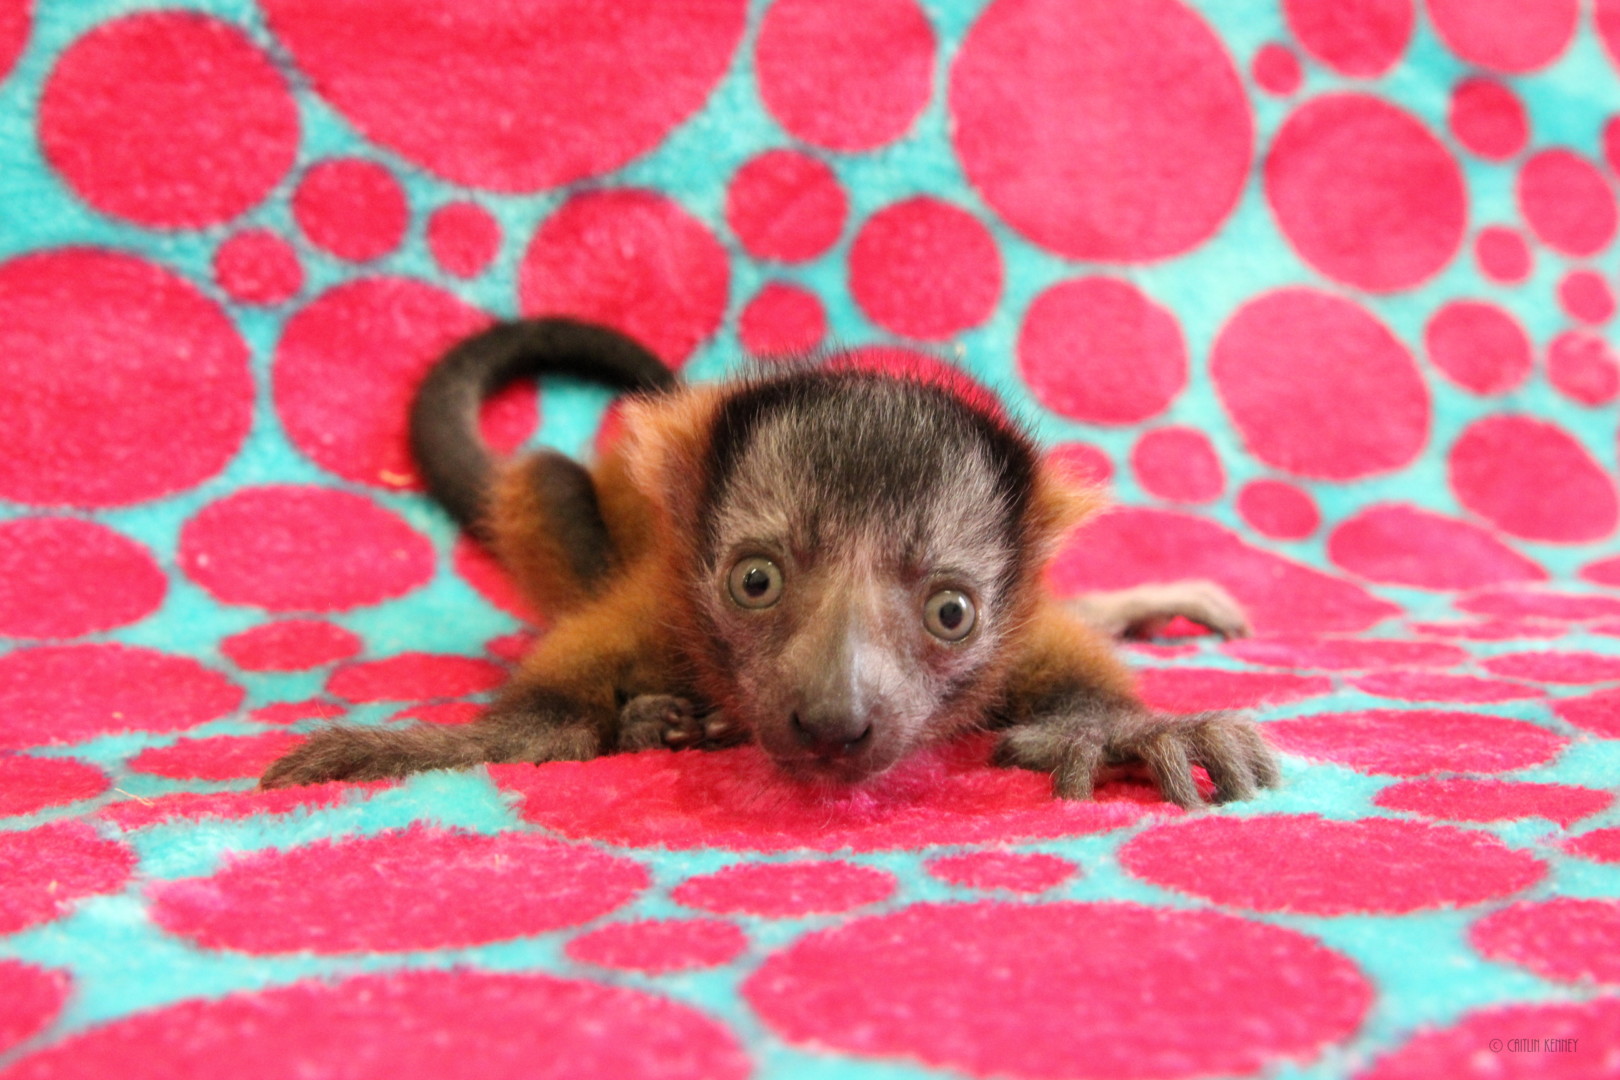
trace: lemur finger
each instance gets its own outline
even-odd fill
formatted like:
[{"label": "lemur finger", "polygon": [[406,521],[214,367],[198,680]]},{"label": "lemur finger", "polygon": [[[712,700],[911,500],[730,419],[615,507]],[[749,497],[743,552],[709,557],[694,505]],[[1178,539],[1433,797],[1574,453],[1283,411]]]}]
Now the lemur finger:
[{"label": "lemur finger", "polygon": [[1140,757],[1148,764],[1165,799],[1189,809],[1198,807],[1204,804],[1191,775],[1191,760],[1186,743],[1186,729],[1179,726],[1165,725],[1141,738],[1138,750]]},{"label": "lemur finger", "polygon": [[1204,766],[1216,788],[1214,801],[1223,802],[1249,799],[1255,795],[1259,781],[1253,758],[1253,745],[1244,736],[1247,720],[1229,713],[1208,713],[1180,718],[1186,732],[1190,751],[1194,761]]},{"label": "lemur finger", "polygon": [[1275,788],[1280,786],[1282,781],[1280,766],[1275,750],[1265,739],[1258,727],[1251,721],[1241,719],[1234,730],[1235,735],[1245,746],[1250,764],[1259,785],[1264,788]]},{"label": "lemur finger", "polygon": [[1101,747],[1089,741],[1077,740],[1067,746],[1052,771],[1054,797],[1072,800],[1090,799],[1093,795],[1098,774],[1103,758]]}]

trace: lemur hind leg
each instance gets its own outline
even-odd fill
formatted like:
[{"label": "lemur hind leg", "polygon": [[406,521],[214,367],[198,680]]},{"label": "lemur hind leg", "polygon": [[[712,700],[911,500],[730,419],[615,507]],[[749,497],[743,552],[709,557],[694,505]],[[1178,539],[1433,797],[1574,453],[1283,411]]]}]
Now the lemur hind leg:
[{"label": "lemur hind leg", "polygon": [[1188,580],[1179,582],[1148,584],[1120,590],[1084,594],[1069,602],[1070,609],[1087,624],[1114,637],[1150,637],[1176,616],[1181,616],[1226,638],[1246,637],[1252,630],[1242,605],[1219,585],[1208,580]]}]

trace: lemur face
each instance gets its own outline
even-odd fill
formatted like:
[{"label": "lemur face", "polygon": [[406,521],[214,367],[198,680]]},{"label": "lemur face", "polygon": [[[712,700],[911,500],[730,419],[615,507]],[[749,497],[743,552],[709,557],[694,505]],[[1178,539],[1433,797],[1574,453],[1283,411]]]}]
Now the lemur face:
[{"label": "lemur face", "polygon": [[881,772],[927,741],[981,720],[995,661],[1016,617],[1015,596],[1030,572],[1030,549],[1021,533],[1034,461],[1025,441],[936,388],[900,380],[822,374],[799,381],[775,381],[734,396],[721,411],[713,437],[713,478],[697,522],[701,564],[692,575],[692,596],[713,642],[711,660],[725,681],[724,709],[752,728],[763,748],[788,772],[802,779],[853,782]]}]

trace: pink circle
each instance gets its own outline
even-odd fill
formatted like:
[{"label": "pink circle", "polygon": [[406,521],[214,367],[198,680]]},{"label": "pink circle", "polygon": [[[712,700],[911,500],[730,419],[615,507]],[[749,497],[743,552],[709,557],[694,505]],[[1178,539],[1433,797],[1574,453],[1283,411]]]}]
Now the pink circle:
[{"label": "pink circle", "polygon": [[[1528,1080],[1555,1075],[1563,1080],[1601,1080],[1613,1074],[1613,1064],[1604,1053],[1552,1053],[1509,1051],[1497,1053],[1488,1050],[1505,1032],[1521,1048],[1543,1045],[1540,1040],[1565,1040],[1585,1051],[1593,1034],[1613,1031],[1620,1022],[1620,999],[1599,999],[1582,1003],[1562,1002],[1538,1005],[1516,1003],[1472,1011],[1446,1028],[1422,1027],[1403,1046],[1379,1058],[1371,1067],[1356,1074],[1356,1080],[1430,1080],[1437,1077],[1491,1076],[1507,1080]],[[1535,1032],[1520,1044],[1518,1032]]]},{"label": "pink circle", "polygon": [[674,367],[685,362],[697,345],[717,331],[726,308],[729,285],[729,259],[724,249],[704,225],[668,197],[645,190],[601,190],[574,195],[541,224],[524,255],[519,271],[519,301],[524,314],[565,314],[608,325],[633,337]]},{"label": "pink circle", "polygon": [[1563,254],[1581,257],[1595,255],[1608,246],[1616,230],[1617,213],[1614,197],[1607,181],[1595,165],[1567,149],[1550,149],[1538,153],[1525,162],[1518,177],[1516,189],[1519,208],[1535,235],[1543,242]]},{"label": "pink circle", "polygon": [[1079,871],[1073,862],[1053,855],[1036,853],[1028,854],[999,851],[978,851],[960,855],[934,858],[925,865],[928,872],[937,879],[960,887],[981,890],[1002,890],[1021,893],[1038,893],[1052,888],[1074,877]]},{"label": "pink circle", "polygon": [[1440,307],[1427,323],[1424,333],[1425,348],[1430,361],[1451,381],[1476,394],[1501,394],[1516,387],[1529,375],[1532,365],[1531,344],[1525,331],[1514,317],[1501,308],[1488,302],[1469,300],[1453,300]]},{"label": "pink circle", "polygon": [[697,754],[646,753],[608,756],[586,762],[490,767],[499,787],[519,794],[523,819],[563,836],[626,846],[655,846],[677,850],[716,848],[742,851],[874,851],[935,845],[1015,841],[1097,833],[1135,823],[1152,812],[1174,812],[1149,785],[1113,783],[1100,787],[1097,801],[1053,800],[1050,775],[989,766],[989,740],[965,739],[911,758],[855,792],[817,792],[792,785],[757,747]]},{"label": "pink circle", "polygon": [[1493,674],[1545,683],[1574,684],[1620,681],[1620,657],[1589,652],[1538,650],[1498,655],[1485,661],[1481,665]]},{"label": "pink circle", "polygon": [[363,496],[338,490],[298,485],[275,485],[241,489],[205,507],[187,521],[180,534],[179,563],[186,575],[223,603],[254,605],[273,611],[340,611],[397,598],[425,584],[433,577],[435,560],[432,545],[402,519]]},{"label": "pink circle", "polygon": [[279,815],[316,810],[342,804],[350,793],[366,791],[388,785],[327,783],[266,791],[176,792],[151,798],[131,799],[107,804],[96,813],[97,818],[129,831],[180,821],[237,820],[263,815]]},{"label": "pink circle", "polygon": [[650,150],[701,108],[729,65],[744,30],[745,3],[728,0],[687,8],[646,0],[576,0],[507,12],[492,34],[489,12],[454,0],[420,0],[406,14],[359,0],[268,0],[263,5],[270,26],[314,88],[371,139],[445,179],[467,186],[502,192],[531,192],[611,172]]},{"label": "pink circle", "polygon": [[106,734],[136,731],[164,732],[188,728],[226,716],[241,706],[244,692],[225,677],[191,660],[145,648],[107,643],[22,648],[0,657],[0,739],[0,750],[46,745],[64,745]]},{"label": "pink circle", "polygon": [[1579,577],[1596,584],[1620,587],[1620,555],[1589,563],[1581,569]]},{"label": "pink circle", "polygon": [[1134,424],[1161,413],[1187,384],[1188,352],[1175,314],[1142,293],[1132,282],[1095,277],[1060,282],[1041,293],[1028,308],[1017,341],[1018,369],[1033,395],[1047,408],[1075,421],[1109,424]]},{"label": "pink circle", "polygon": [[1480,903],[1526,889],[1545,877],[1546,865],[1527,853],[1509,848],[1489,833],[1392,819],[1333,820],[1314,815],[1271,814],[1245,818],[1207,817],[1151,827],[1125,844],[1118,853],[1121,865],[1140,879],[1217,903],[1263,911],[1283,911],[1314,915],[1395,914]]},{"label": "pink circle", "polygon": [[352,657],[361,651],[363,644],[359,636],[338,625],[320,620],[286,620],[260,625],[221,640],[220,651],[241,669],[251,671],[301,671],[330,664]]},{"label": "pink circle", "polygon": [[[1405,346],[1375,317],[1348,298],[1296,286],[1267,293],[1245,303],[1218,333],[1209,366],[1219,396],[1250,451],[1267,464],[1306,477],[1344,481],[1399,469],[1414,460],[1427,443],[1430,421],[1430,396],[1426,383]],[[1378,424],[1365,423],[1367,416],[1378,416]]]},{"label": "pink circle", "polygon": [[1620,689],[1612,689],[1578,697],[1559,699],[1553,706],[1556,715],[1577,728],[1610,738],[1620,738]]},{"label": "pink circle", "polygon": [[1111,479],[1113,472],[1112,462],[1104,451],[1091,445],[1077,442],[1066,442],[1053,447],[1046,457],[1047,464],[1069,480],[1083,484],[1104,484]]},{"label": "pink circle", "polygon": [[848,911],[890,898],[897,885],[892,873],[845,862],[808,862],[737,864],[712,874],[689,879],[670,893],[673,899],[686,906],[723,914],[746,914],[774,918],[791,918]]},{"label": "pink circle", "polygon": [[1291,703],[1332,692],[1333,684],[1327,677],[1267,672],[1233,671],[1210,668],[1159,667],[1144,669],[1138,673],[1140,695],[1153,709],[1189,713],[1207,710],[1253,708]]},{"label": "pink circle", "polygon": [[1106,262],[1148,262],[1184,253],[1208,239],[1235,208],[1247,177],[1254,142],[1253,119],[1242,83],[1222,42],[1201,17],[1174,0],[1149,0],[1124,6],[1108,0],[994,0],[971,27],[951,68],[949,98],[953,143],[969,180],[995,212],[1026,238],[1065,257]]},{"label": "pink circle", "polygon": [[1207,503],[1219,497],[1224,489],[1225,477],[1215,448],[1202,432],[1190,427],[1166,427],[1147,432],[1137,441],[1131,452],[1131,464],[1138,481],[1148,493],[1169,501],[1189,503]]},{"label": "pink circle", "polygon": [[1422,779],[1399,782],[1381,789],[1373,801],[1379,806],[1452,821],[1487,822],[1518,820],[1530,817],[1546,818],[1566,828],[1582,819],[1605,810],[1615,799],[1611,793],[1584,787],[1560,784],[1516,782],[1462,777]]},{"label": "pink circle", "polygon": [[338,698],[353,702],[402,701],[462,697],[490,690],[506,682],[507,672],[500,665],[469,657],[420,653],[406,653],[386,659],[345,665],[334,672],[328,681],[327,690]]},{"label": "pink circle", "polygon": [[[312,843],[285,850],[268,849],[237,857],[211,876],[159,883],[149,887],[155,923],[204,947],[259,954],[310,950],[322,954],[464,947],[581,924],[621,907],[649,884],[648,871],[629,859],[520,832],[487,835],[417,826],[406,829]],[[433,904],[421,903],[424,894],[436,897]]]},{"label": "pink circle", "polygon": [[119,843],[99,838],[88,824],[78,821],[59,821],[26,830],[0,832],[0,866],[6,866],[8,872],[0,877],[0,933],[9,934],[40,923],[51,921],[67,913],[72,902],[88,896],[117,892],[127,884],[138,861],[131,850]]},{"label": "pink circle", "polygon": [[1465,704],[1481,704],[1540,698],[1545,694],[1540,688],[1519,683],[1424,671],[1396,669],[1375,672],[1349,680],[1350,684],[1357,689],[1381,697],[1411,701]]},{"label": "pink circle", "polygon": [[739,317],[738,330],[743,347],[753,356],[763,358],[800,356],[810,353],[820,345],[827,332],[826,313],[818,296],[807,289],[778,282],[768,282],[749,302]]},{"label": "pink circle", "polygon": [[1600,539],[1613,532],[1620,512],[1613,483],[1590,453],[1562,427],[1532,417],[1503,415],[1484,418],[1469,426],[1451,449],[1448,459],[1450,485],[1463,506],[1511,535],[1528,539],[1558,542],[1580,542]]},{"label": "pink circle", "polygon": [[987,228],[968,212],[931,196],[921,196],[887,206],[870,217],[857,233],[849,254],[849,287],[856,302],[871,319],[896,334],[923,340],[943,340],[984,322],[993,311],[1002,289],[1003,267],[999,249]]},{"label": "pink circle", "polygon": [[1302,83],[1302,70],[1297,56],[1287,46],[1274,42],[1267,42],[1256,52],[1251,61],[1251,76],[1256,84],[1267,93],[1279,96],[1286,96],[1295,93]]},{"label": "pink circle", "polygon": [[24,255],[0,263],[0,401],[0,430],[14,433],[0,462],[0,498],[36,505],[121,506],[182,491],[217,473],[235,454],[251,427],[254,390],[247,349],[225,311],[168,269],[130,255],[74,247]]},{"label": "pink circle", "polygon": [[760,98],[773,117],[794,136],[814,145],[842,151],[868,151],[898,138],[909,129],[931,98],[936,39],[926,14],[911,0],[780,0],[764,13],[754,58]]},{"label": "pink circle", "polygon": [[1375,78],[1384,74],[1399,60],[1411,37],[1415,20],[1412,0],[1284,0],[1283,8],[1289,27],[1309,54],[1339,74],[1359,78]]},{"label": "pink circle", "polygon": [[1517,903],[1484,917],[1470,928],[1469,941],[1483,956],[1499,962],[1520,964],[1543,978],[1584,984],[1620,982],[1620,901],[1561,897],[1555,899]]},{"label": "pink circle", "polygon": [[[1018,904],[985,901],[969,904],[922,904],[808,934],[771,957],[743,983],[742,994],[776,1034],[793,1043],[867,1056],[895,1058],[976,1076],[1102,1080],[1254,1073],[1281,1059],[1310,1058],[1354,1033],[1371,1004],[1374,990],[1352,962],[1303,933],[1214,911],[1155,908],[1129,903]],[[1108,1032],[1078,1053],[1075,1032]]]},{"label": "pink circle", "polygon": [[100,795],[110,787],[110,780],[99,768],[77,760],[7,755],[0,757],[0,817],[27,815],[49,807],[60,806]]},{"label": "pink circle", "polygon": [[396,249],[403,239],[411,216],[404,191],[391,172],[381,164],[356,157],[318,161],[305,173],[292,197],[293,214],[303,232],[313,244],[343,259],[356,262],[374,260]]},{"label": "pink circle", "polygon": [[1457,601],[1455,605],[1460,610],[1492,616],[1541,618],[1576,621],[1620,615],[1620,596],[1542,592],[1517,590],[1477,594]]},{"label": "pink circle", "polygon": [[1356,92],[1319,96],[1295,111],[1281,128],[1264,163],[1266,197],[1291,245],[1310,266],[1339,282],[1376,293],[1411,288],[1440,271],[1456,254],[1464,235],[1468,204],[1460,167],[1446,147],[1415,118],[1381,99]]},{"label": "pink circle", "polygon": [[1481,230],[1475,239],[1475,257],[1483,274],[1492,281],[1503,284],[1518,284],[1529,276],[1532,266],[1531,253],[1523,237],[1517,230],[1502,226],[1490,226]]},{"label": "pink circle", "polygon": [[178,779],[198,779],[212,781],[223,781],[259,776],[276,760],[305,741],[303,737],[285,732],[269,732],[264,734],[237,736],[232,735],[182,739],[169,746],[147,748],[131,759],[127,766],[131,771]]},{"label": "pink circle", "polygon": [[1447,120],[1453,134],[1464,147],[1476,155],[1492,161],[1505,161],[1524,149],[1529,137],[1529,126],[1525,109],[1512,90],[1496,80],[1475,76],[1460,80],[1453,89]]},{"label": "pink circle", "polygon": [[1311,759],[1333,761],[1376,775],[1414,776],[1438,772],[1501,772],[1542,764],[1553,759],[1569,743],[1567,739],[1528,722],[1482,714],[1427,710],[1378,710],[1321,714],[1269,722],[1265,733],[1279,748]]},{"label": "pink circle", "polygon": [[[68,972],[44,969],[10,959],[0,961],[0,1053],[5,1053],[44,1030],[56,1019],[68,999],[71,983]],[[0,52],[0,76],[4,75],[5,57]],[[4,31],[4,18],[0,15],[0,32]]]},{"label": "pink circle", "polygon": [[903,347],[879,345],[839,350],[827,359],[829,369],[873,372],[917,382],[947,391],[975,410],[997,422],[1006,421],[1005,408],[995,393],[956,365],[930,353]]},{"label": "pink circle", "polygon": [[1575,33],[1578,13],[1577,0],[1540,0],[1532,5],[1513,0],[1428,0],[1429,13],[1441,38],[1462,60],[1501,72],[1520,74],[1548,65],[1566,48]]},{"label": "pink circle", "polygon": [[80,196],[98,210],[151,228],[199,228],[233,219],[265,198],[294,164],[300,137],[299,111],[284,76],[239,27],[197,12],[164,11],[128,15],[95,27],[63,51],[46,83],[39,107],[40,142],[46,158]]},{"label": "pink circle", "polygon": [[1615,312],[1615,301],[1613,295],[1603,277],[1597,272],[1586,269],[1578,269],[1566,274],[1557,287],[1560,305],[1567,314],[1580,321],[1593,324],[1606,322]]},{"label": "pink circle", "polygon": [[619,970],[636,971],[650,975],[716,967],[733,961],[747,949],[749,939],[736,924],[716,919],[672,919],[668,920],[613,923],[570,940],[564,950],[573,961]]},{"label": "pink circle", "polygon": [[799,262],[819,257],[839,239],[848,211],[848,198],[832,170],[820,160],[798,151],[779,149],[758,154],[736,171],[727,190],[725,219],[746,250],[757,258]]},{"label": "pink circle", "polygon": [[1328,537],[1327,554],[1336,567],[1380,583],[1430,589],[1473,589],[1511,582],[1545,580],[1548,574],[1535,563],[1500,540],[1493,531],[1405,504],[1375,504],[1344,521]]},{"label": "pink circle", "polygon": [[290,300],[302,289],[304,277],[302,267],[294,248],[278,234],[267,229],[252,228],[233,234],[216,249],[213,264],[216,283],[230,297],[240,303],[258,306],[274,306]]},{"label": "pink circle", "polygon": [[[33,0],[4,0],[0,5],[0,82],[6,78],[26,47],[31,27]],[[3,1048],[4,1040],[0,1038],[0,1048]]]},{"label": "pink circle", "polygon": [[[392,490],[419,489],[420,482],[409,451],[406,429],[411,396],[431,366],[453,343],[489,325],[489,317],[439,288],[401,277],[372,277],[344,283],[325,292],[289,318],[276,349],[272,378],[276,409],[293,443],[320,466],[346,479]],[[486,439],[498,450],[510,451],[528,439],[537,425],[535,392],[532,383],[511,388],[484,405],[480,423]],[[357,355],[368,358],[365,364],[354,363]]]},{"label": "pink circle", "polygon": [[1250,663],[1274,666],[1326,670],[1356,670],[1394,666],[1446,667],[1466,662],[1469,658],[1467,652],[1451,644],[1390,639],[1318,638],[1299,635],[1259,637],[1229,642],[1223,647],[1227,653]]},{"label": "pink circle", "polygon": [[1282,481],[1263,479],[1249,482],[1239,492],[1236,506],[1245,522],[1262,535],[1272,539],[1287,540],[1306,539],[1320,527],[1321,515],[1311,495],[1301,487]]},{"label": "pink circle", "polygon": [[476,1077],[480,1080],[610,1080],[652,1075],[671,1080],[743,1080],[750,1073],[749,1060],[732,1034],[702,1012],[642,991],[536,974],[495,973],[459,968],[396,971],[356,976],[336,982],[321,978],[215,998],[194,998],[139,1012],[76,1033],[14,1063],[10,1080],[118,1076],[122,1080],[199,1080],[227,1075],[243,1080],[269,1080],[287,1076],[290,1062],[310,1075],[357,1080]]},{"label": "pink circle", "polygon": [[436,209],[429,218],[426,227],[426,237],[429,249],[436,263],[445,272],[458,278],[472,278],[486,270],[499,253],[502,237],[500,225],[491,213],[477,203],[463,201],[449,203]]},{"label": "pink circle", "polygon": [[457,536],[452,548],[451,563],[458,575],[467,582],[489,603],[513,617],[532,624],[538,622],[540,617],[520,594],[511,577],[490,552],[466,535],[462,534]]},{"label": "pink circle", "polygon": [[1620,828],[1608,828],[1590,831],[1563,841],[1560,846],[1565,852],[1605,864],[1620,864]]},{"label": "pink circle", "polygon": [[1620,366],[1606,339],[1598,334],[1579,331],[1567,331],[1554,338],[1547,348],[1547,373],[1549,382],[1563,395],[1585,406],[1593,407],[1610,403],[1620,392]]},{"label": "pink circle", "polygon": [[144,618],[161,606],[168,581],[150,552],[136,542],[101,525],[77,518],[20,518],[0,523],[0,635],[28,638],[69,638],[126,625]]}]

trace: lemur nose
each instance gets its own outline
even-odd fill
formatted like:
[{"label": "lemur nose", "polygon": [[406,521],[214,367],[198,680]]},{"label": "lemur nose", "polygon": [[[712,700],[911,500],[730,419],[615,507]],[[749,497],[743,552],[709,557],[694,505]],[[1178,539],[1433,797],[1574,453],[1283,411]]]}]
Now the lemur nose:
[{"label": "lemur nose", "polygon": [[791,714],[790,725],[794,734],[805,747],[819,757],[832,758],[852,755],[860,750],[869,740],[872,733],[870,718],[847,711],[834,709],[809,709]]}]

